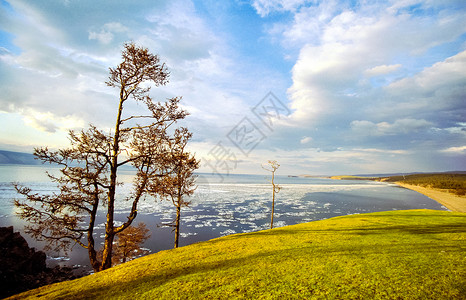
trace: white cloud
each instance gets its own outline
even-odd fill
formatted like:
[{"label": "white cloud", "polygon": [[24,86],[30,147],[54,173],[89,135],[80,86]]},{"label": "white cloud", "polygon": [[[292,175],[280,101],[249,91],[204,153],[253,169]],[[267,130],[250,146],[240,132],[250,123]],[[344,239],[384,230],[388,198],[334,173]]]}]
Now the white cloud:
[{"label": "white cloud", "polygon": [[[0,105],[2,111],[21,114],[30,127],[51,132],[58,132],[74,125],[65,125],[60,118],[65,117],[75,121],[75,125],[92,123],[105,128],[112,126],[116,92],[105,86],[109,67],[115,66],[120,60],[121,43],[132,40],[159,55],[162,61],[166,62],[171,75],[169,85],[151,90],[151,94],[157,102],[175,96],[183,96],[182,104],[193,113],[188,118],[189,126],[195,133],[195,138],[212,140],[216,142],[230,130],[268,90],[261,87],[261,85],[285,86],[275,74],[261,70],[250,72],[251,66],[243,61],[218,29],[209,25],[198,13],[192,1],[182,0],[160,2],[146,1],[137,4],[125,5],[118,10],[108,3],[97,3],[99,18],[85,9],[88,5],[84,1],[81,6],[71,2],[66,5],[55,5],[56,13],[51,13],[48,4],[41,5],[19,1],[14,7],[17,18],[11,16],[9,30],[15,37],[14,43],[22,51],[16,54],[1,51],[0,71],[2,78]],[[128,102],[127,110],[134,111],[142,108],[137,104]],[[51,113],[50,119],[42,119],[36,116]],[[255,81],[259,76],[263,79],[261,84]],[[26,113],[33,109],[37,115]]]},{"label": "white cloud", "polygon": [[451,147],[441,150],[442,152],[451,153],[462,154],[466,154],[466,146],[460,146],[456,147]]},{"label": "white cloud", "polygon": [[466,77],[464,73],[466,66],[466,50],[435,64],[433,66],[426,68],[421,72],[412,77],[405,78],[392,83],[387,89],[392,93],[405,93],[409,90],[416,93],[423,94],[429,94],[437,92],[437,94],[439,89],[446,89],[450,90],[452,88],[457,87],[461,88],[466,82]]},{"label": "white cloud", "polygon": [[38,130],[49,133],[54,133],[59,130],[63,131],[67,131],[71,129],[77,129],[81,128],[85,125],[81,119],[76,117],[72,115],[64,116],[57,116],[50,112],[45,113],[36,111],[32,109],[22,112],[24,124]]},{"label": "white cloud", "polygon": [[354,148],[356,149],[352,149],[352,151],[361,152],[375,153],[388,154],[409,154],[410,152],[411,151],[403,150],[389,150],[385,149],[369,148]]},{"label": "white cloud", "polygon": [[351,127],[354,132],[365,135],[372,136],[380,136],[389,135],[406,134],[428,129],[432,127],[432,123],[422,119],[421,120],[413,119],[400,119],[392,123],[384,122],[374,123],[370,121],[362,120],[363,121],[356,120],[351,122]]},{"label": "white cloud", "polygon": [[[463,1],[363,1],[353,5],[351,1],[257,0],[252,3],[263,22],[251,31],[251,36],[262,30],[268,37],[258,36],[258,44],[243,45],[244,24],[226,24],[230,19],[212,15],[207,6],[219,5],[212,2],[200,5],[189,0],[155,1],[146,0],[110,5],[111,1],[80,0],[55,3],[17,0],[11,1],[14,13],[0,19],[0,26],[13,37],[11,42],[18,50],[0,48],[0,110],[15,116],[16,123],[34,127],[37,144],[52,140],[51,135],[65,135],[64,130],[92,122],[104,127],[112,126],[116,92],[104,86],[109,68],[119,63],[122,42],[131,40],[148,48],[166,62],[171,73],[170,84],[150,91],[156,100],[183,95],[183,105],[193,113],[185,122],[193,131],[199,153],[206,153],[240,121],[271,87],[286,103],[285,91],[287,87],[293,113],[287,120],[287,127],[277,123],[272,134],[245,160],[248,167],[265,157],[283,158],[284,165],[299,165],[317,174],[331,169],[343,171],[388,168],[407,168],[409,159],[417,158],[411,151],[415,146],[452,158],[461,152],[464,137],[466,68],[464,46],[466,27]],[[284,51],[273,55],[288,57],[288,61],[269,62],[280,66],[295,61],[290,80],[288,70],[274,73],[262,64],[264,57],[256,53],[246,62],[242,48],[270,46],[269,41],[279,41],[266,51],[276,51],[277,45],[282,45]],[[131,112],[141,108],[137,105],[127,105]],[[394,158],[385,161],[386,155]]]},{"label": "white cloud", "polygon": [[129,28],[125,26],[118,22],[109,22],[111,23],[107,23],[104,25],[104,29],[110,31],[118,33],[127,32],[129,31]]},{"label": "white cloud", "polygon": [[288,49],[293,48],[300,48],[307,44],[318,44],[322,36],[324,30],[335,15],[345,9],[346,5],[335,0],[316,2],[315,5],[306,6],[302,6],[295,12],[293,21],[291,24],[283,23],[276,23],[268,29],[269,34],[271,34],[274,40],[278,40],[283,47]]},{"label": "white cloud", "polygon": [[411,171],[413,153],[409,151],[398,149],[391,150],[372,148],[342,148],[335,151],[328,152],[317,148],[308,148],[304,149],[294,149],[284,152],[274,152],[272,153],[261,150],[254,151],[247,161],[238,164],[239,172],[244,171],[243,167],[255,165],[255,162],[264,160],[264,157],[268,158],[272,157],[280,163],[280,174],[316,174],[320,175],[333,174],[352,174],[371,173],[390,172]]},{"label": "white cloud", "polygon": [[24,117],[24,120],[25,124],[29,126],[45,132],[54,133],[56,132],[58,128],[56,124],[50,119],[51,114],[43,114],[39,115],[33,116],[28,116]]},{"label": "white cloud", "polygon": [[275,12],[294,11],[299,7],[309,1],[305,0],[254,0],[252,5],[256,9],[257,13],[263,17]]},{"label": "white cloud", "polygon": [[394,72],[403,66],[400,64],[395,64],[393,65],[382,65],[378,66],[368,69],[364,72],[367,76],[371,77],[374,76],[378,76],[388,74]]},{"label": "white cloud", "polygon": [[464,106],[466,79],[464,72],[466,68],[466,50],[443,61],[435,63],[433,66],[426,68],[412,77],[408,77],[395,81],[385,88],[383,96],[385,101],[381,102],[378,107],[368,111],[375,117],[380,117],[384,114],[396,115],[400,117],[406,117],[418,114],[422,114],[432,121],[435,121],[440,128],[454,127],[455,124],[464,122],[464,113],[466,113],[466,107]]},{"label": "white cloud", "polygon": [[146,40],[149,39],[151,44],[156,48],[159,54],[170,59],[170,63],[180,65],[187,61],[190,62],[208,58],[217,51],[221,42],[213,30],[207,26],[204,20],[197,15],[195,5],[190,1],[177,0],[179,1],[173,1],[163,10],[156,10],[152,11],[146,15],[147,28],[144,29],[149,33],[140,36]]},{"label": "white cloud", "polygon": [[116,22],[112,22],[104,25],[102,29],[98,32],[92,31],[89,32],[89,39],[92,40],[97,40],[101,43],[107,45],[111,43],[114,39],[115,34],[118,33],[123,33],[128,31],[129,29],[121,24],[121,23]]},{"label": "white cloud", "polygon": [[[466,32],[463,18],[454,10],[419,16],[406,11],[389,11],[379,3],[378,6],[369,4],[341,11],[337,8],[313,17],[297,19],[307,11],[303,7],[295,16],[294,22],[283,33],[285,40],[304,43],[300,50],[299,57],[293,68],[293,83],[288,92],[294,112],[290,119],[299,129],[312,127],[321,129],[313,137],[313,145],[333,148],[329,145],[351,145],[364,141],[368,147],[407,147],[417,147],[430,140],[436,141],[436,147],[454,137],[441,137],[430,129],[434,127],[453,127],[456,122],[464,121],[464,88],[466,80],[462,53],[423,69],[412,65],[424,65],[433,57],[424,53],[435,46],[457,39]],[[309,35],[299,35],[312,27],[320,31]],[[317,21],[321,16],[324,21],[325,27]],[[379,137],[394,137],[384,141]],[[316,7],[308,7],[316,12]]]},{"label": "white cloud", "polygon": [[304,136],[300,141],[301,144],[307,144],[311,142],[312,141],[312,137]]},{"label": "white cloud", "polygon": [[89,32],[89,39],[92,40],[97,40],[101,43],[104,44],[108,44],[112,41],[114,37],[113,33],[106,31],[102,31],[98,33],[96,32],[91,32],[93,31]]}]

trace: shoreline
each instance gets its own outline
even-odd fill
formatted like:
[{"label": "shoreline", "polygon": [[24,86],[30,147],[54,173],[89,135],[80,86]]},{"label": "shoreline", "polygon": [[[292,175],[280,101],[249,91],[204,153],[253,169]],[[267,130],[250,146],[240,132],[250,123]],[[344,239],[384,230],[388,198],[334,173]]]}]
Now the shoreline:
[{"label": "shoreline", "polygon": [[394,182],[399,186],[415,191],[424,195],[438,202],[450,210],[454,212],[459,212],[466,213],[466,196],[459,196],[437,189],[421,187],[422,186],[411,185],[399,182]]}]

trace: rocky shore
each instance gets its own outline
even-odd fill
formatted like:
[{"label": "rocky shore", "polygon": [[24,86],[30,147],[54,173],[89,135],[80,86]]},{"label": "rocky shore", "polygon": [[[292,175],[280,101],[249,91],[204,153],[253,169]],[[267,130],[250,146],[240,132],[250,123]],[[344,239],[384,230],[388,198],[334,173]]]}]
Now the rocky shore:
[{"label": "rocky shore", "polygon": [[73,273],[71,268],[61,267],[47,268],[46,263],[46,254],[41,251],[37,251],[33,248],[30,248],[26,240],[21,236],[19,232],[14,232],[13,227],[0,227],[0,298],[4,298],[14,294],[45,285],[66,280],[77,278]]}]

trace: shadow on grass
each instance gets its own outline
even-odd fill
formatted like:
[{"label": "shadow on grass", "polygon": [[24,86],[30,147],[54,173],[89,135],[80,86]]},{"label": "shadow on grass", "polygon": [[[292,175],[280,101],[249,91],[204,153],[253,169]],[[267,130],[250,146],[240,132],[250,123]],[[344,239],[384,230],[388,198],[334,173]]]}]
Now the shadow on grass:
[{"label": "shadow on grass", "polygon": [[[432,243],[427,242],[414,245],[408,243],[393,245],[383,245],[383,252],[378,248],[373,246],[343,247],[332,249],[325,247],[310,245],[304,248],[296,248],[265,251],[242,257],[230,259],[220,259],[217,261],[206,263],[202,262],[200,263],[172,268],[167,271],[154,269],[154,273],[142,276],[130,282],[119,283],[116,285],[110,285],[96,287],[84,290],[77,294],[69,294],[63,298],[82,299],[93,299],[97,297],[116,297],[120,292],[131,291],[148,291],[145,287],[149,284],[154,289],[181,277],[187,277],[194,274],[198,274],[201,277],[185,279],[195,284],[198,279],[202,281],[208,277],[203,274],[214,271],[219,272],[222,270],[236,270],[244,267],[253,269],[267,262],[271,264],[294,265],[297,259],[305,259],[323,261],[327,257],[338,257],[338,259],[342,259],[352,260],[356,259],[363,260],[372,255],[376,255],[389,253],[394,257],[405,259],[416,251],[416,256],[421,252],[426,255],[444,252],[458,252],[463,251],[457,247],[450,247],[443,245],[432,245]],[[204,290],[215,288],[220,286],[214,282],[209,285],[203,285]],[[197,290],[202,294],[203,290]],[[182,281],[178,284],[182,285]],[[105,290],[105,294],[101,293]]]},{"label": "shadow on grass", "polygon": [[[147,291],[148,284],[153,289],[186,276],[199,275],[185,280],[193,282],[197,280],[205,280],[204,274],[211,272],[235,270],[246,268],[252,270],[266,264],[294,265],[298,261],[315,261],[325,264],[328,256],[363,261],[368,257],[378,257],[378,255],[388,255],[399,261],[418,255],[431,258],[440,258],[443,252],[460,253],[465,251],[463,242],[448,239],[448,234],[459,234],[466,233],[466,214],[426,214],[414,211],[405,214],[375,213],[348,217],[349,223],[354,217],[355,225],[335,219],[336,223],[325,221],[322,228],[316,226],[303,224],[270,230],[228,236],[200,243],[214,250],[210,256],[197,262],[191,260],[185,261],[188,251],[202,251],[195,244],[172,251],[174,256],[181,254],[179,260],[173,260],[174,264],[148,271],[137,272],[138,265],[132,265],[127,269],[138,277],[126,282],[117,282],[110,280],[99,286],[90,284],[79,292],[70,290],[63,292],[62,299],[79,299],[110,298],[125,292]],[[236,250],[227,242],[242,239],[242,250]],[[209,285],[204,285],[204,288],[216,288],[215,281]],[[269,238],[275,241],[276,249],[272,248]],[[112,269],[104,276],[112,277]],[[358,239],[347,243],[346,239]],[[225,246],[219,245],[226,242]],[[325,243],[319,242],[325,239]]]}]

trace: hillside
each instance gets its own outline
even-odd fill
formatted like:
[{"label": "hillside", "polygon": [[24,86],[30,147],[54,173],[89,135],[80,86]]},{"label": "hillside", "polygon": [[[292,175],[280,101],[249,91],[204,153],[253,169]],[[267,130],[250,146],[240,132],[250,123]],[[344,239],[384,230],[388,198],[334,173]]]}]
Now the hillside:
[{"label": "hillside", "polygon": [[390,182],[401,183],[412,186],[418,186],[431,189],[435,189],[460,196],[466,195],[466,175],[464,171],[457,171],[455,172],[431,173],[418,173],[407,175],[390,175],[380,176],[358,175],[344,175],[332,176],[331,179],[342,180],[372,180],[384,182]]},{"label": "hillside", "polygon": [[356,299],[466,299],[466,262],[464,258],[466,247],[466,214],[431,210],[412,210],[384,212],[347,216],[246,234],[237,234],[147,256],[90,276],[41,288],[19,295],[15,299],[31,298],[52,299],[282,299]]},{"label": "hillside", "polygon": [[419,174],[404,176],[393,176],[376,179],[381,181],[396,182],[401,182],[406,184],[437,189],[445,190],[451,193],[458,195],[466,195],[466,174],[458,173],[455,174],[451,173],[447,173],[439,174],[433,173],[435,174]]},{"label": "hillside", "polygon": [[18,164],[31,165],[35,165],[40,164],[40,162],[36,160],[35,160],[33,155],[28,153],[15,152],[11,151],[0,150],[0,164]]}]

